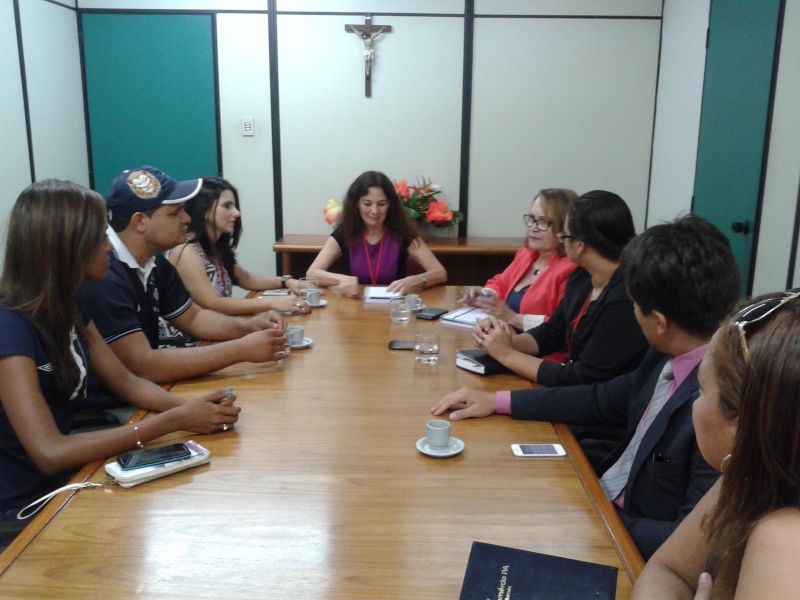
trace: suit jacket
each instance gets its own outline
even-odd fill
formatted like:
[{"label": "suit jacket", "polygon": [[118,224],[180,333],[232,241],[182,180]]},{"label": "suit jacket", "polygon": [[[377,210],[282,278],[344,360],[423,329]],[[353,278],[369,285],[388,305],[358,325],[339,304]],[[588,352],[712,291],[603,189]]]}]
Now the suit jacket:
[{"label": "suit jacket", "polygon": [[[644,558],[649,558],[685,517],[716,480],[718,473],[704,461],[698,447],[692,423],[692,405],[698,394],[697,373],[696,367],[675,391],[648,429],[635,456],[627,482],[621,517]],[[627,435],[601,465],[600,474],[604,473],[619,457],[629,442],[651,398],[659,375],[668,357],[650,349],[637,370],[602,384],[544,389],[514,391],[511,395],[511,413],[513,418],[555,421],[575,425],[588,425],[612,427],[626,426]]]},{"label": "suit jacket", "polygon": [[635,369],[639,364],[648,346],[634,315],[632,303],[628,296],[621,270],[617,269],[599,297],[591,303],[576,329],[572,338],[571,348],[566,347],[573,321],[578,315],[592,289],[591,278],[586,270],[579,268],[572,273],[567,282],[564,296],[549,320],[527,332],[537,341],[540,357],[569,350],[569,359],[564,363],[544,361],[538,370],[538,382],[546,386],[556,386],[586,384],[607,380]]}]

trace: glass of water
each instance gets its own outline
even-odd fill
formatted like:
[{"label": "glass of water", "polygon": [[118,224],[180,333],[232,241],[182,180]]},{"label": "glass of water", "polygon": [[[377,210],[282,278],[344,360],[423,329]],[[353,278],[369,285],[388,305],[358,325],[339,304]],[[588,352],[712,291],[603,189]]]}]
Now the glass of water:
[{"label": "glass of water", "polygon": [[390,313],[390,318],[392,322],[400,324],[406,324],[410,322],[412,313],[411,310],[404,300],[400,301],[391,302]]},{"label": "glass of water", "polygon": [[439,359],[440,339],[438,332],[428,329],[417,331],[415,335],[415,344],[414,349],[416,362],[424,364],[437,364]]}]

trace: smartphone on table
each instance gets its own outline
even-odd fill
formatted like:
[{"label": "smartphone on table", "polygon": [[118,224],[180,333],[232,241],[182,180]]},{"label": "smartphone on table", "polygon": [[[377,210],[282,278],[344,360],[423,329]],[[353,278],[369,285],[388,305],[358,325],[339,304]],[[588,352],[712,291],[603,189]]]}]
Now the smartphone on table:
[{"label": "smartphone on table", "polygon": [[415,342],[413,341],[391,340],[388,344],[388,348],[391,350],[414,350]]},{"label": "smartphone on table", "polygon": [[418,312],[416,316],[417,319],[430,320],[435,320],[450,311],[446,309],[438,308],[425,308]]},{"label": "smartphone on table", "polygon": [[562,457],[566,455],[563,447],[559,444],[512,444],[511,449],[514,456],[522,458],[558,457]]},{"label": "smartphone on table", "polygon": [[130,452],[118,456],[117,461],[122,470],[127,470],[156,465],[187,458],[192,454],[189,449],[184,443],[177,443],[161,447]]}]

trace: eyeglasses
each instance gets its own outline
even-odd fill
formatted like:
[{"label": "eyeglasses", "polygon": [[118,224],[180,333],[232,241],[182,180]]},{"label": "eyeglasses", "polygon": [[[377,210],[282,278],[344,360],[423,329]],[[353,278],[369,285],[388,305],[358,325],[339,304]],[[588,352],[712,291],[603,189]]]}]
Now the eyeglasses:
[{"label": "eyeglasses", "polygon": [[793,300],[800,298],[800,291],[785,292],[782,296],[777,296],[761,300],[748,306],[740,311],[731,319],[731,323],[737,327],[742,347],[745,362],[749,363],[750,357],[749,349],[747,343],[745,326],[763,320],[784,305]]},{"label": "eyeglasses", "polygon": [[572,235],[563,233],[559,233],[555,235],[559,242],[563,243],[566,240],[570,239],[574,239]]},{"label": "eyeglasses", "polygon": [[523,221],[527,228],[533,226],[536,230],[541,231],[545,231],[552,227],[552,222],[544,217],[537,217],[531,214],[523,214]]}]

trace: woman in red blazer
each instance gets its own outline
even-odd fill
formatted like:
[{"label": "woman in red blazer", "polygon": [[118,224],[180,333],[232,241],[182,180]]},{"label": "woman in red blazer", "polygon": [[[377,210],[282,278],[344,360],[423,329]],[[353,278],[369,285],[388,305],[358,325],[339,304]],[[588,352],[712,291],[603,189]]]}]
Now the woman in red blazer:
[{"label": "woman in red blazer", "polygon": [[576,193],[570,189],[551,188],[541,190],[534,199],[529,213],[522,215],[528,232],[523,247],[518,250],[511,264],[501,273],[488,280],[482,292],[465,295],[461,302],[479,308],[519,330],[527,330],[540,324],[552,315],[564,294],[566,283],[576,265],[565,256],[563,245],[555,235],[562,231],[569,207],[576,198]]}]

